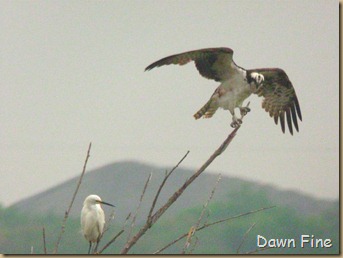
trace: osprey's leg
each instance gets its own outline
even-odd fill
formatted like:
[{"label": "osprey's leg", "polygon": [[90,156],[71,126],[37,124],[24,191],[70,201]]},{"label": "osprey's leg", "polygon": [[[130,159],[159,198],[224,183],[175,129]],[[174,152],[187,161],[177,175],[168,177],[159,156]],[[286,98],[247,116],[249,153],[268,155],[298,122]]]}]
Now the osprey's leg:
[{"label": "osprey's leg", "polygon": [[230,109],[230,111],[232,115],[232,121],[231,125],[230,123],[231,127],[236,128],[242,124],[242,120],[236,117],[235,114],[234,109],[232,112]]},{"label": "osprey's leg", "polygon": [[243,119],[243,118],[247,113],[251,111],[251,109],[249,107],[250,102],[248,102],[247,106],[243,107],[239,107],[241,116],[241,119]]}]

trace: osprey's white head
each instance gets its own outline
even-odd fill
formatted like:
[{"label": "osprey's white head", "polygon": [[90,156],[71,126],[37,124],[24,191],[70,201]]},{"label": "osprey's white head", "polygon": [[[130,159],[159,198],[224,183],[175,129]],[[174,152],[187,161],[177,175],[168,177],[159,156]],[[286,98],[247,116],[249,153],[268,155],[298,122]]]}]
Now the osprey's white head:
[{"label": "osprey's white head", "polygon": [[261,84],[264,80],[264,76],[261,74],[256,72],[252,72],[251,75],[252,79],[254,79],[255,83],[256,81],[257,86],[261,85]]}]

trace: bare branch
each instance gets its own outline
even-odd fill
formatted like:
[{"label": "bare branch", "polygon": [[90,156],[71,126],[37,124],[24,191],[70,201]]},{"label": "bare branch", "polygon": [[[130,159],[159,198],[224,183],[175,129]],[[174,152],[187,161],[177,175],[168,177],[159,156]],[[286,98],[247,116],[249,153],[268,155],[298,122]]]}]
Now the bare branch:
[{"label": "bare branch", "polygon": [[113,209],[108,219],[106,220],[104,229],[100,236],[98,241],[97,241],[95,246],[94,251],[93,253],[98,254],[97,249],[105,233],[109,230],[111,222],[114,218],[115,211],[113,210],[115,209]]},{"label": "bare branch", "polygon": [[106,219],[105,226],[103,231],[103,235],[102,233],[103,236],[105,232],[109,230],[111,223],[114,219],[115,215],[115,212],[113,208],[112,211],[110,215],[107,220]]},{"label": "bare branch", "polygon": [[120,232],[118,232],[118,234],[109,241],[99,252],[100,254],[106,249],[113,243],[115,242],[115,241],[125,230],[126,225],[131,216],[131,211],[127,216],[124,223],[122,228]]},{"label": "bare branch", "polygon": [[152,175],[152,173],[151,172],[144,186],[142,193],[140,197],[139,203],[135,213],[133,217],[130,229],[130,231],[129,231],[127,239],[129,240],[130,237],[134,226],[135,224],[136,218],[141,206],[143,199],[144,196],[148,185],[151,179]]},{"label": "bare branch", "polygon": [[118,235],[116,235],[102,248],[98,253],[100,254],[114,242],[115,242],[115,241],[124,231],[124,229],[123,229],[116,234]]},{"label": "bare branch", "polygon": [[246,252],[246,254],[251,254],[263,251],[273,248],[274,247],[263,247],[265,248],[256,249],[252,251]]},{"label": "bare branch", "polygon": [[214,161],[214,159],[218,156],[224,151],[235,136],[237,131],[241,127],[239,126],[232,131],[221,145],[211,156],[200,168],[200,169],[193,174],[180,188],[176,191],[162,207],[152,215],[150,220],[148,220],[146,224],[138,231],[134,237],[127,242],[121,252],[122,254],[126,254],[130,249],[146,232],[164,213],[180,196],[189,185]]},{"label": "bare branch", "polygon": [[225,150],[236,134],[237,130],[241,127],[237,127],[232,131],[226,139],[221,145],[211,156],[196,172],[184,183],[185,184],[178,189],[169,199],[166,204],[159,209],[152,217],[152,223],[155,223],[166,210],[174,203],[188,186],[213,162],[216,157],[223,153],[224,149]]},{"label": "bare branch", "polygon": [[[215,185],[212,190],[210,195],[202,210],[200,215],[195,225],[191,227],[191,229],[188,234],[187,240],[183,249],[182,254],[185,254],[187,248],[189,247],[191,240],[200,224],[201,221],[207,209],[207,207],[209,203],[212,199],[216,190],[218,184],[221,179],[221,174],[219,174],[218,178]],[[191,235],[190,233],[191,231]]]},{"label": "bare branch", "polygon": [[187,152],[183,157],[177,164],[177,165],[173,167],[173,168],[170,172],[166,172],[165,177],[160,186],[153,201],[152,205],[147,218],[147,223],[151,223],[152,215],[152,213],[154,209],[159,196],[161,191],[164,186],[166,182],[169,177],[183,161],[186,158],[190,151],[187,151]]},{"label": "bare branch", "polygon": [[230,220],[238,218],[244,216],[254,213],[269,209],[276,207],[277,206],[271,206],[269,207],[264,207],[256,210],[250,211],[246,213],[241,214],[228,218],[216,221],[217,222],[214,222],[204,225],[197,230],[199,230],[216,224]]},{"label": "bare branch", "polygon": [[123,225],[122,229],[124,230],[128,221],[129,220],[131,216],[131,211],[127,216]]},{"label": "bare branch", "polygon": [[113,221],[114,219],[115,212],[114,209],[113,209],[110,215],[107,220],[106,220],[104,229],[99,239],[96,243],[93,254],[99,254],[99,252],[97,252],[97,249],[105,233],[109,230],[112,219]]},{"label": "bare branch", "polygon": [[240,249],[247,237],[250,231],[255,227],[256,223],[253,223],[250,227],[245,233],[239,246],[237,249],[236,253],[238,254]]},{"label": "bare branch", "polygon": [[65,213],[61,228],[61,232],[60,233],[57,241],[55,246],[54,253],[55,254],[57,253],[60,242],[60,241],[65,230],[65,225],[69,214],[75,199],[77,193],[81,184],[83,177],[85,173],[88,160],[90,156],[91,145],[93,145],[90,142],[88,149],[86,158],[84,164],[82,172],[77,185],[76,189],[74,193],[70,204],[67,211]]},{"label": "bare branch", "polygon": [[192,247],[189,251],[189,254],[193,254],[192,253],[195,249],[196,245],[198,244],[199,240],[197,236],[195,236],[195,241]]},{"label": "bare branch", "polygon": [[44,225],[42,229],[43,233],[43,242],[44,254],[47,254],[46,242],[45,229],[45,228]]},{"label": "bare branch", "polygon": [[186,249],[189,247],[191,239],[194,234],[196,230],[196,227],[194,226],[192,226],[189,231],[187,235],[186,243],[185,244],[183,249],[182,254],[185,254]]},{"label": "bare branch", "polygon": [[[215,221],[216,222],[209,223],[202,226],[197,229],[197,231],[199,231],[208,227],[224,222],[248,215],[259,212],[276,207],[277,206],[273,206],[269,207],[266,207],[251,211],[244,213],[231,217]],[[174,240],[162,248],[154,252],[153,254],[158,254],[179,241],[188,235],[188,233],[185,233]]]}]

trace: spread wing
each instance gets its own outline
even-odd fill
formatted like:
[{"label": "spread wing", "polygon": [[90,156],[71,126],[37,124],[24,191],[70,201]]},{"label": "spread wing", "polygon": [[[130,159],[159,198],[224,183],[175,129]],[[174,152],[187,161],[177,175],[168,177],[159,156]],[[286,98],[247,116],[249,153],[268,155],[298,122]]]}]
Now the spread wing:
[{"label": "spread wing", "polygon": [[278,124],[278,120],[280,120],[282,131],[285,132],[285,114],[290,133],[293,134],[293,129],[292,124],[298,132],[299,131],[297,117],[302,121],[302,117],[299,103],[294,89],[292,84],[288,78],[287,74],[281,69],[275,68],[265,68],[261,69],[248,70],[250,72],[254,72],[261,73],[264,77],[263,83],[259,86],[255,93],[259,96],[265,97],[262,103],[262,107],[268,112],[270,116],[274,118],[275,123]]},{"label": "spread wing", "polygon": [[155,62],[148,66],[145,70],[150,70],[156,67],[173,64],[184,65],[192,61],[194,61],[197,69],[203,77],[217,81],[223,81],[227,79],[229,75],[229,71],[231,67],[233,52],[230,48],[206,48],[182,53],[166,57]]}]

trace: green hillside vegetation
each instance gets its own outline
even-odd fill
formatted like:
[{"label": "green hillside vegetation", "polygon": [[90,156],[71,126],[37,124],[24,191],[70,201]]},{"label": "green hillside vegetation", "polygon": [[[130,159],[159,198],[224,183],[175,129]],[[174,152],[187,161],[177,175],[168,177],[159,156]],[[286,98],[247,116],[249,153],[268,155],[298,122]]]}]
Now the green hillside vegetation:
[{"label": "green hillside vegetation", "polygon": [[[144,222],[155,194],[165,175],[166,168],[138,162],[117,162],[93,170],[86,173],[70,214],[74,218],[79,217],[85,197],[94,193],[100,196],[104,200],[116,205],[117,222],[123,223],[128,213],[135,210],[139,202],[139,198],[142,192],[144,184],[151,172],[153,174],[144,198],[141,209],[142,216],[137,218],[137,222]],[[242,193],[247,192],[253,196],[257,195],[263,197],[244,200],[241,205],[244,209],[264,207],[268,202],[283,207],[289,207],[306,216],[320,213],[335,205],[334,201],[316,199],[308,195],[293,191],[283,191],[271,185],[258,183],[223,175],[216,190],[213,201],[217,202],[230,203],[238,198],[243,198]],[[11,206],[26,214],[44,215],[52,213],[62,217],[74,192],[79,178],[75,177],[45,191],[17,202]],[[208,198],[218,177],[218,173],[205,171],[183,194],[170,208],[163,216],[168,217],[174,217],[182,211],[191,207],[201,206]],[[187,169],[179,167],[165,185],[157,203],[157,207],[165,203],[174,192],[194,173],[194,169]]]},{"label": "green hillside vegetation", "polygon": [[[244,253],[256,250],[256,238],[258,234],[269,238],[294,238],[298,240],[301,234],[312,234],[319,238],[331,238],[333,243],[331,248],[286,248],[275,248],[262,251],[267,254],[310,254],[339,254],[339,209],[338,200],[324,210],[317,213],[305,215],[290,207],[283,205],[277,205],[273,208],[218,224],[195,233],[190,246],[188,250],[195,254],[235,254],[246,232],[254,222],[256,226],[250,231],[239,252]],[[0,207],[0,252],[7,254],[30,254],[32,246],[35,254],[43,254],[43,246],[42,227],[45,226],[47,247],[48,253],[53,252],[61,226],[63,216],[52,213],[45,215],[32,214],[28,215],[15,208],[6,208]],[[163,218],[148,231],[144,236],[132,249],[129,253],[144,254],[155,252],[180,235],[187,232],[197,221],[202,210],[202,204],[180,210],[176,215]],[[261,208],[275,205],[263,190],[257,191],[247,185],[241,191],[226,197],[226,202],[212,200],[202,221],[208,220],[210,222],[244,213]],[[79,218],[72,217],[68,219],[64,234],[59,249],[59,254],[85,254],[88,250],[88,244],[81,234]],[[119,253],[126,240],[130,225],[126,225],[126,230],[115,243],[106,250],[103,254]],[[100,245],[100,248],[124,226],[114,218]],[[185,239],[183,239],[163,252],[167,254],[174,253],[180,253],[185,243]],[[138,230],[141,225],[137,224],[134,229]]]}]

